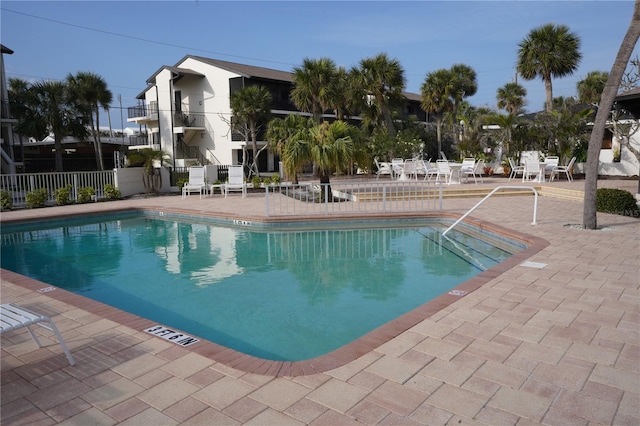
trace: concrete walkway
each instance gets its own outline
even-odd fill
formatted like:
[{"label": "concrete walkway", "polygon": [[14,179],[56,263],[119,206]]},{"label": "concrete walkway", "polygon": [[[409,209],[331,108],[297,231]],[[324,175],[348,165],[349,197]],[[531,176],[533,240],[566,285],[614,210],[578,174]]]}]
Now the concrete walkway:
[{"label": "concrete walkway", "polygon": [[[293,377],[248,373],[140,331],[140,323],[123,313],[122,320],[111,315],[112,310],[95,303],[69,300],[36,291],[48,285],[2,270],[0,302],[17,303],[51,316],[61,330],[78,364],[71,367],[50,332],[38,330],[46,347],[38,349],[24,329],[1,335],[1,425],[95,424],[156,425],[192,424],[321,425],[377,424],[384,425],[458,425],[597,424],[640,425],[640,219],[598,213],[599,231],[586,231],[572,225],[582,222],[582,202],[540,196],[537,226],[531,226],[532,197],[519,196],[493,198],[473,213],[473,217],[546,240],[550,244],[526,260],[546,265],[540,269],[519,264],[488,280],[485,284],[390,340],[340,367],[320,373]],[[238,195],[208,198],[169,196],[73,206],[4,212],[0,216],[3,222],[132,207],[178,208],[230,217],[239,213],[260,218],[264,211],[264,197],[252,193],[244,200]],[[446,199],[444,210],[461,215],[476,203],[478,199]],[[637,181],[604,181],[599,186],[620,187],[636,192]],[[554,186],[581,189],[585,182],[553,182]],[[506,179],[485,179],[485,185],[506,184]]]}]

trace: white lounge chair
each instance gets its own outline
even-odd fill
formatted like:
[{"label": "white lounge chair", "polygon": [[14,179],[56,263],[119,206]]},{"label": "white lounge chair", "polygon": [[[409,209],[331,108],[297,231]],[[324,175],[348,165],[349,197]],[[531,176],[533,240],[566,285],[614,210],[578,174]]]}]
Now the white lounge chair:
[{"label": "white lounge chair", "polygon": [[572,174],[572,168],[576,160],[576,157],[572,157],[568,165],[564,166],[556,166],[552,171],[550,177],[550,181],[553,181],[555,176],[560,173],[565,173],[568,181],[573,181]]},{"label": "white lounge chair", "polygon": [[525,161],[523,174],[522,181],[524,182],[528,180],[532,180],[535,175],[536,181],[541,182],[544,175],[544,169],[539,162],[531,159],[526,159]]},{"label": "white lounge chair", "polygon": [[13,304],[2,304],[0,307],[0,334],[23,327],[26,327],[29,333],[39,347],[42,347],[36,335],[32,330],[30,326],[36,324],[44,328],[53,332],[58,340],[70,364],[75,366],[75,362],[64,341],[59,331],[52,320],[46,316],[38,314]]},{"label": "white lounge chair", "polygon": [[201,199],[203,191],[206,191],[205,176],[205,168],[201,166],[193,166],[189,168],[189,180],[182,188],[182,198],[186,198],[186,196],[192,192],[198,192]]},{"label": "white lounge chair", "polygon": [[244,173],[242,165],[230,165],[228,171],[228,181],[224,185],[225,199],[230,191],[242,191],[242,197],[245,198],[247,191],[247,185],[244,179]]},{"label": "white lounge chair", "polygon": [[547,156],[544,161],[544,168],[543,172],[545,176],[547,175],[551,176],[551,174],[555,167],[559,166],[559,157],[555,156]]},{"label": "white lounge chair", "polygon": [[437,170],[430,166],[430,159],[428,160],[416,160],[416,179],[418,175],[423,175],[425,181],[430,181],[431,177],[437,175]]},{"label": "white lounge chair", "polygon": [[480,177],[481,182],[483,183],[483,179],[482,175],[484,171],[485,164],[483,160],[479,160],[471,167],[466,167],[463,165],[460,171],[461,176],[465,175],[467,182],[470,175],[474,177],[474,181],[477,185],[477,177]]},{"label": "white lounge chair", "polygon": [[446,184],[451,184],[451,181],[453,172],[449,165],[448,160],[437,160],[436,163],[437,174],[436,175],[436,182],[439,182],[443,177]]},{"label": "white lounge chair", "polygon": [[509,177],[509,181],[513,178],[517,178],[518,173],[519,174],[523,174],[524,172],[524,166],[522,165],[516,165],[512,158],[508,158],[509,163],[511,169]]},{"label": "white lounge chair", "polygon": [[376,180],[377,178],[378,180],[381,175],[387,175],[391,176],[392,172],[390,164],[387,162],[379,162],[377,158],[375,158],[374,161],[375,164],[377,169],[376,174]]}]

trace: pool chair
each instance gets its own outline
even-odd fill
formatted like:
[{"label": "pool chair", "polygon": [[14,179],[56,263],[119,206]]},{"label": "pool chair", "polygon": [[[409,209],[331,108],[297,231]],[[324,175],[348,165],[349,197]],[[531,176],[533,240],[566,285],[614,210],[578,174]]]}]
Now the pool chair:
[{"label": "pool chair", "polygon": [[485,164],[483,160],[478,160],[473,166],[469,167],[464,167],[464,162],[460,172],[460,176],[464,175],[467,182],[471,175],[474,179],[475,184],[477,184],[477,177],[480,177],[481,182],[483,183],[483,179],[482,175],[484,171]]},{"label": "pool chair", "polygon": [[376,168],[377,168],[376,173],[376,181],[382,175],[387,175],[391,176],[392,174],[391,167],[389,163],[387,162],[379,162],[377,158],[375,158],[374,161]]},{"label": "pool chair", "polygon": [[46,316],[38,314],[13,304],[2,304],[0,307],[0,334],[17,329],[22,327],[26,327],[29,333],[39,347],[42,347],[36,335],[32,330],[30,326],[36,324],[44,328],[53,332],[58,340],[70,364],[75,366],[75,362],[66,345],[59,331],[52,320]]},{"label": "pool chair", "polygon": [[205,176],[205,168],[201,166],[193,166],[189,168],[189,178],[188,182],[183,185],[182,190],[182,198],[186,198],[186,196],[192,192],[198,192],[201,199],[203,191],[206,191]]},{"label": "pool chair", "polygon": [[528,180],[532,180],[535,175],[536,181],[541,182],[543,178],[544,174],[544,167],[538,161],[527,159],[525,161],[522,180],[524,182]]},{"label": "pool chair", "polygon": [[520,174],[522,175],[524,172],[524,165],[516,165],[512,158],[508,158],[509,164],[511,169],[509,177],[509,181],[513,178],[517,178],[517,175]]},{"label": "pool chair", "polygon": [[443,177],[446,184],[451,184],[451,181],[453,172],[447,160],[437,160],[436,163],[437,174],[436,175],[436,182],[440,182]]},{"label": "pool chair", "polygon": [[[547,156],[544,161],[544,168],[543,172],[545,176],[547,175],[551,176],[553,169],[559,165],[559,157],[555,156]],[[544,179],[544,175],[542,179],[543,181]]]},{"label": "pool chair", "polygon": [[242,191],[242,198],[245,198],[247,193],[247,185],[244,179],[244,171],[242,165],[230,165],[228,171],[228,181],[224,184],[224,188],[225,198],[227,197],[230,191]]},{"label": "pool chair", "polygon": [[576,157],[573,157],[568,164],[569,165],[563,166],[558,166],[554,167],[551,173],[550,177],[550,181],[553,181],[555,176],[559,174],[560,173],[565,173],[568,181],[573,181],[572,174],[572,169],[574,164],[576,160]]}]

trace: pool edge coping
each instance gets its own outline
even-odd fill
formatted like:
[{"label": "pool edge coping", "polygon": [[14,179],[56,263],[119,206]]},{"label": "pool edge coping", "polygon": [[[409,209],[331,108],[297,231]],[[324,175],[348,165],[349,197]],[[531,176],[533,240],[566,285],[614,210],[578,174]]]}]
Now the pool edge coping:
[{"label": "pool edge coping", "polygon": [[[465,220],[465,224],[521,242],[527,246],[507,259],[455,287],[451,290],[421,305],[349,343],[325,355],[302,361],[272,361],[245,354],[199,337],[199,342],[183,348],[242,372],[277,377],[294,377],[322,373],[345,365],[368,353],[456,302],[502,274],[523,262],[551,244],[547,240],[469,216]],[[299,222],[365,219],[372,220],[378,219],[429,218],[445,218],[456,220],[461,215],[447,212],[392,213],[364,215],[313,215],[277,217],[244,216],[204,212],[178,208],[161,208],[156,206],[124,208],[94,212],[54,215],[51,219],[98,216],[108,213],[121,213],[141,211],[154,211],[230,220],[250,220],[263,223]],[[0,268],[2,280],[36,292],[46,287],[54,287],[56,291],[47,292],[43,295],[105,318],[138,331],[142,331],[158,323],[91,299],[84,297],[47,283],[24,276],[15,272]],[[31,223],[39,220],[12,219],[3,222],[7,224]]]}]

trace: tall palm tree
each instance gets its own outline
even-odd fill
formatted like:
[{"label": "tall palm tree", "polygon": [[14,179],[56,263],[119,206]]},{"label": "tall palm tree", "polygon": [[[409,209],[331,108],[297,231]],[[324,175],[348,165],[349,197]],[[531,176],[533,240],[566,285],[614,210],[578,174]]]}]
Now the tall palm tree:
[{"label": "tall palm tree", "polygon": [[352,162],[354,151],[354,142],[352,136],[355,131],[350,125],[343,121],[335,121],[331,123],[325,122],[315,125],[309,129],[301,129],[284,147],[282,160],[287,170],[298,170],[303,163],[310,161],[314,162],[321,183],[329,184],[332,173],[338,170],[345,170]]},{"label": "tall palm tree", "polygon": [[402,92],[405,86],[404,70],[398,60],[389,58],[386,54],[382,53],[374,57],[361,60],[358,68],[352,68],[352,72],[356,85],[372,97],[373,102],[375,102],[383,118],[388,135],[392,137],[396,137],[396,130],[393,123],[391,112],[392,107],[402,100]]},{"label": "tall palm tree", "polygon": [[580,80],[577,84],[578,100],[582,103],[594,105],[598,105],[609,74],[603,71],[590,71],[584,79]]},{"label": "tall palm tree", "polygon": [[632,18],[626,33],[623,39],[604,88],[589,141],[587,159],[585,167],[585,193],[583,211],[583,228],[588,229],[597,229],[596,200],[598,169],[598,160],[607,120],[628,62],[640,36],[640,1],[636,1]]},{"label": "tall palm tree", "polygon": [[330,107],[333,94],[332,90],[337,75],[337,71],[335,63],[332,59],[324,57],[316,60],[305,58],[301,67],[294,67],[293,72],[293,77],[294,87],[291,93],[291,97],[293,102],[300,110],[311,113],[317,122],[321,121],[322,114]]},{"label": "tall palm tree", "polygon": [[[476,94],[478,87],[476,73],[474,69],[464,64],[454,64],[449,70],[451,78],[451,85],[449,95],[452,101],[452,112],[454,128],[457,128],[459,117],[459,112],[463,101],[467,98]],[[458,139],[459,131],[454,131],[454,140],[456,144],[460,141]]]},{"label": "tall palm tree", "polygon": [[113,97],[112,92],[108,89],[106,81],[100,76],[91,72],[79,72],[75,75],[70,74],[66,77],[69,88],[77,99],[78,102],[85,105],[90,110],[90,124],[93,137],[96,156],[97,167],[100,171],[104,170],[104,162],[99,127],[100,124],[99,115],[100,108],[108,110]]},{"label": "tall palm tree", "polygon": [[75,136],[82,137],[86,136],[86,130],[82,121],[82,114],[70,98],[69,94],[68,87],[65,83],[57,81],[43,81],[34,84],[30,90],[33,90],[33,108],[36,120],[41,120],[42,124],[54,135],[55,159],[55,170],[59,172],[63,172],[63,152],[62,141],[65,136]]},{"label": "tall palm tree", "polygon": [[453,103],[449,95],[452,86],[450,70],[442,69],[428,73],[421,87],[421,106],[427,113],[435,116],[436,122],[436,130],[438,149],[438,156],[442,151],[442,126],[445,113],[451,111],[453,107]]},{"label": "tall palm tree", "polygon": [[232,111],[234,127],[239,126],[248,129],[251,139],[253,158],[253,162],[251,166],[252,173],[258,175],[258,158],[260,152],[257,145],[257,137],[258,129],[267,121],[270,114],[272,97],[268,89],[264,86],[256,85],[243,88],[231,94],[230,105]]},{"label": "tall palm tree", "polygon": [[553,108],[553,101],[552,78],[570,75],[577,69],[582,57],[580,50],[581,41],[577,35],[571,32],[566,25],[557,25],[549,23],[533,29],[524,40],[520,42],[518,51],[517,70],[524,79],[531,80],[539,76],[545,84],[546,100],[546,110],[550,112]]},{"label": "tall palm tree", "polygon": [[525,98],[527,93],[526,89],[522,86],[515,82],[505,83],[503,87],[497,89],[497,94],[496,96],[498,108],[503,109],[510,115],[517,115],[522,109],[526,102]]}]

